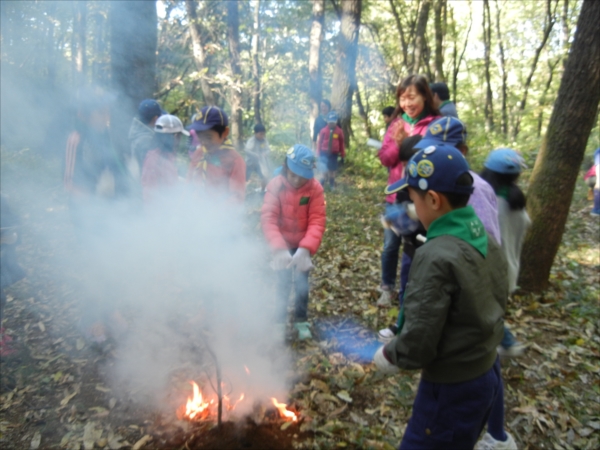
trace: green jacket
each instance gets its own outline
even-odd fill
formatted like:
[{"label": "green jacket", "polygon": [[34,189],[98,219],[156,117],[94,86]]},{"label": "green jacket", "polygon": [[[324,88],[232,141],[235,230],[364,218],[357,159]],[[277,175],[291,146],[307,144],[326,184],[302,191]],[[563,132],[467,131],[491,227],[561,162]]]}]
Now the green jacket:
[{"label": "green jacket", "polygon": [[[384,347],[385,354],[392,363],[403,369],[422,369],[422,378],[435,383],[453,383],[471,380],[481,375],[491,368],[497,356],[496,348],[503,337],[503,319],[508,295],[507,280],[507,264],[500,248],[494,239],[488,239],[483,230],[477,237],[477,242],[475,246],[458,236],[445,223],[449,231],[446,235],[432,224],[428,231],[428,241],[416,251],[412,264],[404,299],[405,322],[400,333]],[[455,213],[463,222],[471,213],[471,208],[463,208]],[[466,223],[471,227],[472,221]]]}]

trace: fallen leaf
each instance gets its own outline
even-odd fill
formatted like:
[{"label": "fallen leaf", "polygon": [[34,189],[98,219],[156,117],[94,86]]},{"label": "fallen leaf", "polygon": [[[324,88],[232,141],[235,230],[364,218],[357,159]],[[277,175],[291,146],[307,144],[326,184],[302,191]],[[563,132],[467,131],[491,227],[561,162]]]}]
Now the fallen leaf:
[{"label": "fallen leaf", "polygon": [[36,431],[30,444],[30,449],[34,450],[39,448],[41,441],[41,436],[40,432]]},{"label": "fallen leaf", "polygon": [[339,398],[348,403],[352,403],[353,400],[352,399],[347,391],[343,390],[341,391],[340,391],[336,394],[338,398]]},{"label": "fallen leaf", "polygon": [[281,426],[280,429],[283,431],[290,427],[293,422],[289,421],[285,421]]},{"label": "fallen leaf", "polygon": [[45,332],[45,326],[41,320],[38,324],[39,329],[43,332]]},{"label": "fallen leaf", "polygon": [[137,450],[141,449],[144,445],[152,439],[152,436],[150,435],[145,435],[140,439],[133,445],[132,450]]},{"label": "fallen leaf", "polygon": [[83,338],[80,338],[76,340],[76,349],[78,350],[82,350],[84,348],[85,344],[85,342]]},{"label": "fallen leaf", "polygon": [[118,401],[114,398],[111,398],[109,401],[109,408],[112,409],[113,409],[117,402]]},{"label": "fallen leaf", "polygon": [[96,390],[106,393],[111,392],[111,389],[110,389],[99,384],[98,383],[95,387]]}]

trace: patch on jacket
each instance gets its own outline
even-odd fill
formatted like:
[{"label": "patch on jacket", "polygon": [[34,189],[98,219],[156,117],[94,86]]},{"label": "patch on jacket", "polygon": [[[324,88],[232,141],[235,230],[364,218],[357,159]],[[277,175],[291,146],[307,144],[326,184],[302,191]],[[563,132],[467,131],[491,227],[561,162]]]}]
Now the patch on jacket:
[{"label": "patch on jacket", "polygon": [[301,197],[300,200],[299,205],[307,205],[309,202],[310,197]]}]

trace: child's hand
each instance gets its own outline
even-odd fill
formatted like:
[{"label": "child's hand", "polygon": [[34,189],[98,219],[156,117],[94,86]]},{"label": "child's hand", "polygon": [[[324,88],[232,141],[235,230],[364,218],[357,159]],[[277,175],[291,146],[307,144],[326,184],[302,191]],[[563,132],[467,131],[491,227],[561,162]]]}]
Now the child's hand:
[{"label": "child's hand", "polygon": [[283,270],[288,268],[292,261],[292,257],[288,250],[279,250],[274,254],[273,259],[271,263],[271,268],[274,270]]},{"label": "child's hand", "polygon": [[296,267],[296,269],[302,272],[306,272],[310,270],[314,267],[311,260],[309,250],[302,248],[298,248],[291,261],[288,267]]},{"label": "child's hand", "polygon": [[374,356],[373,361],[377,367],[380,372],[387,375],[393,375],[399,372],[399,368],[391,363],[386,357],[384,353],[384,348],[382,345],[376,352]]}]

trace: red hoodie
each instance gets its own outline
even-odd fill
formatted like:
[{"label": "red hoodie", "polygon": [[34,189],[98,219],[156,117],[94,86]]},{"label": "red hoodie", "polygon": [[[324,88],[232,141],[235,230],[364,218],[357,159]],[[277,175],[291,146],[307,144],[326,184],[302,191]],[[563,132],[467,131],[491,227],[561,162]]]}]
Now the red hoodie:
[{"label": "red hoodie", "polygon": [[271,248],[275,250],[298,248],[307,248],[313,256],[316,253],[320,245],[325,230],[326,218],[326,208],[323,188],[314,178],[309,180],[306,184],[299,189],[293,188],[284,176],[278,175],[267,186],[261,216],[261,223],[264,234]]},{"label": "red hoodie", "polygon": [[153,192],[161,188],[175,185],[178,181],[178,174],[175,162],[175,155],[171,153],[162,153],[159,148],[147,152],[143,165],[141,177],[141,181],[143,192],[143,197],[146,202],[150,200]]}]

